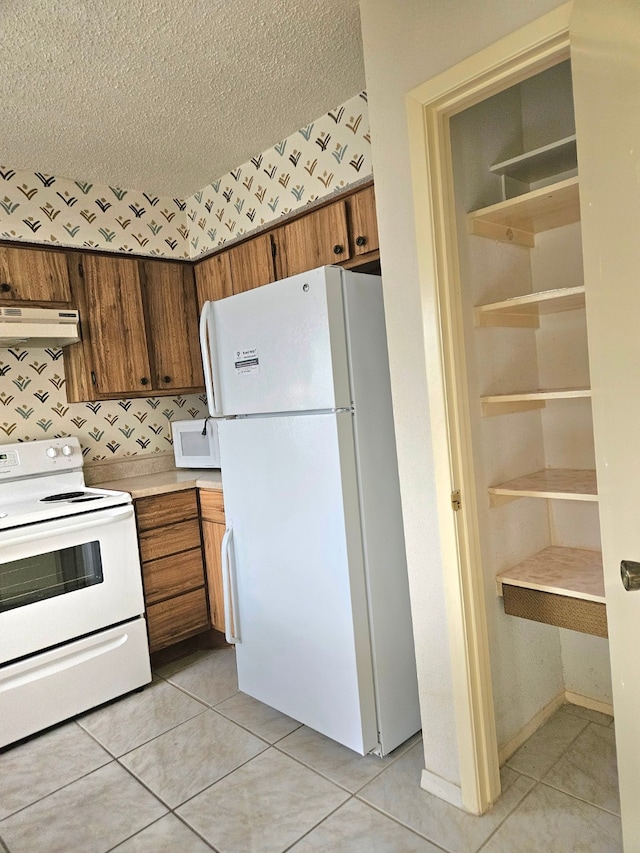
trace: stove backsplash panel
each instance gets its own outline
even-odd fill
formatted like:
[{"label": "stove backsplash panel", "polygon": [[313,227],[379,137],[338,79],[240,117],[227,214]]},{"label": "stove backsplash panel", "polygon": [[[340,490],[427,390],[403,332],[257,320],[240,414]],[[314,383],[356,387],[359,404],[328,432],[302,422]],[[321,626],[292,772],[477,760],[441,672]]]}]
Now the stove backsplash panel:
[{"label": "stove backsplash panel", "polygon": [[136,455],[165,452],[172,447],[170,421],[200,418],[206,416],[206,399],[204,395],[167,396],[84,403],[67,403],[62,349],[16,348],[0,350],[0,444],[73,435],[78,437],[82,446],[85,461],[96,461]]}]

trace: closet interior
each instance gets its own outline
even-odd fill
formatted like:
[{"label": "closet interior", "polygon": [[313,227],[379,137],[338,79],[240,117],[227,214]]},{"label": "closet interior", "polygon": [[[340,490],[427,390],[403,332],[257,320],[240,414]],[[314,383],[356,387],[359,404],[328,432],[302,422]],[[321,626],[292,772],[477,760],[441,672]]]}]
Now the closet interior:
[{"label": "closet interior", "polygon": [[588,336],[582,269],[579,188],[570,63],[567,59],[451,117],[450,127],[455,199],[462,328],[481,561],[487,608],[498,745],[503,747],[560,695],[602,709],[611,702],[606,613],[600,542],[589,376]]}]

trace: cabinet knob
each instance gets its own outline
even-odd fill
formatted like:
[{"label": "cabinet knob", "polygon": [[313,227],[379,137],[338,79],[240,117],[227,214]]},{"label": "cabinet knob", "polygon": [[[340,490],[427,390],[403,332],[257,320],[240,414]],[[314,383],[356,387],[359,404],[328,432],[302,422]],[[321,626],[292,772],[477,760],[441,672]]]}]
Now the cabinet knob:
[{"label": "cabinet knob", "polygon": [[333,250],[334,254],[338,255],[343,253],[344,249],[342,245],[338,244],[334,245]]},{"label": "cabinet knob", "polygon": [[168,383],[171,381],[171,377],[167,375],[166,375],[164,376],[163,377],[163,382]]},{"label": "cabinet knob", "polygon": [[140,380],[140,382],[143,386],[148,384],[149,380],[147,377],[142,377]]},{"label": "cabinet knob", "polygon": [[0,291],[4,293],[10,292],[11,288],[11,285],[7,283],[0,283]]},{"label": "cabinet knob", "polygon": [[362,235],[358,235],[360,236],[357,236],[355,242],[357,246],[361,247],[365,245],[366,245],[367,240],[365,239],[367,238]]}]

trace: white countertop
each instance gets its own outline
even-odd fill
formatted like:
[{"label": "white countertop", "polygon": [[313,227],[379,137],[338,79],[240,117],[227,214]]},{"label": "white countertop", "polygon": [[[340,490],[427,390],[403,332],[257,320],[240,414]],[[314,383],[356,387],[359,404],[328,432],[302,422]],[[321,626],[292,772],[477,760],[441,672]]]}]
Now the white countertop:
[{"label": "white countertop", "polygon": [[135,499],[195,488],[223,490],[220,469],[174,469],[167,471],[149,474],[141,474],[100,483],[100,488],[110,489],[127,492]]}]

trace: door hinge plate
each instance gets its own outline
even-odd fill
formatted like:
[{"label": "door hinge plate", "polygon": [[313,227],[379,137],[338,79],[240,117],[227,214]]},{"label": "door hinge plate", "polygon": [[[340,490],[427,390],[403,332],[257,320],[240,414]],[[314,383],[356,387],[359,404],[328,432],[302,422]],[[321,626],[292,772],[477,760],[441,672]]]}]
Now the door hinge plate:
[{"label": "door hinge plate", "polygon": [[454,490],[451,494],[451,506],[454,511],[459,511],[461,508],[461,496],[459,490]]}]

